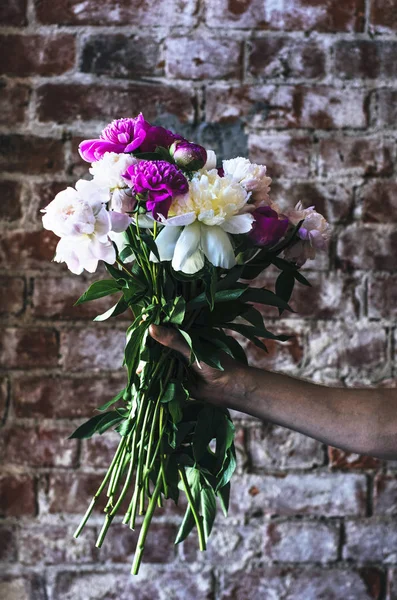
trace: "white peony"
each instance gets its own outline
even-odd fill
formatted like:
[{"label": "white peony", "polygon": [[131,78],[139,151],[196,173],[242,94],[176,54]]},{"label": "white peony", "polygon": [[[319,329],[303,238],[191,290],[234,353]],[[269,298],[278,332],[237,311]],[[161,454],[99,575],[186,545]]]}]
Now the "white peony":
[{"label": "white peony", "polygon": [[109,231],[120,232],[125,231],[131,220],[127,215],[116,212],[110,212],[105,208],[109,197],[108,191],[97,186],[94,181],[79,180],[76,184],[76,189],[70,187],[57,194],[53,201],[43,210],[43,224],[44,228],[52,231],[61,238],[56,249],[55,262],[66,262],[68,267],[73,273],[80,274],[85,269],[90,272],[95,272],[99,259],[111,264],[115,262],[116,256],[114,248],[109,238]]},{"label": "white peony", "polygon": [[89,171],[93,178],[94,182],[100,187],[104,187],[110,189],[127,187],[126,183],[122,176],[126,171],[129,166],[138,162],[136,158],[128,154],[119,154],[111,152],[105,152],[103,156],[100,160],[93,162]]},{"label": "white peony", "polygon": [[[164,227],[156,238],[160,260],[172,260],[172,267],[187,274],[193,274],[203,268],[206,257],[213,265],[228,269],[234,266],[236,262],[233,246],[229,234],[236,234],[247,233],[252,228],[253,218],[249,213],[242,214],[250,195],[240,184],[234,181],[230,176],[220,177],[215,169],[208,171],[201,171],[195,174],[190,183],[188,193],[175,199],[170,207],[168,219],[164,219]],[[151,260],[156,261],[155,255],[151,254]]]},{"label": "white peony", "polygon": [[267,204],[270,202],[268,194],[269,194],[272,179],[266,175],[266,166],[251,163],[249,159],[241,157],[237,157],[232,159],[223,161],[222,163],[225,175],[231,176],[234,181],[238,182],[248,191],[252,191],[255,208],[261,205]]},{"label": "white peony", "polygon": [[212,150],[207,150],[209,149],[206,150],[207,154],[207,160],[203,168],[203,170],[209,170],[216,169],[217,163],[217,158],[215,152]]},{"label": "white peony", "polygon": [[298,233],[300,240],[288,248],[285,252],[285,257],[289,260],[294,261],[297,265],[302,266],[309,259],[315,259],[317,251],[326,251],[330,237],[330,226],[324,217],[315,210],[313,206],[305,209],[303,207],[302,202],[298,202],[294,209],[285,212],[285,214],[293,225],[298,225],[299,221],[303,221]]}]

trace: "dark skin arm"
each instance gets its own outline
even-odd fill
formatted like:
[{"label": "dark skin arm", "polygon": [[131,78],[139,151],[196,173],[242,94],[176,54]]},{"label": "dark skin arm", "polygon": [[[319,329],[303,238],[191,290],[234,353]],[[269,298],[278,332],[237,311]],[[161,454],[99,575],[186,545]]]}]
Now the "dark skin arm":
[{"label": "dark skin arm", "polygon": [[[397,391],[393,389],[358,389],[332,388],[315,384],[289,376],[242,365],[226,355],[223,362],[224,372],[214,369],[202,363],[200,368],[195,364],[191,367],[197,375],[195,384],[189,389],[193,398],[220,406],[236,410],[291,429],[316,439],[324,443],[347,451],[390,460],[397,460]],[[183,338],[174,330],[158,326],[151,326],[150,331],[153,338],[162,344],[179,352],[188,360],[190,352]]]}]

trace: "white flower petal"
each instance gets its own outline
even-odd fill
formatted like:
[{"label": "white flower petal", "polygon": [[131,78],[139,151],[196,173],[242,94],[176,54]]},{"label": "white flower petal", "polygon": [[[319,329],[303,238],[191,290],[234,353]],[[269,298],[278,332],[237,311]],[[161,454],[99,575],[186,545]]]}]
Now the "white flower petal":
[{"label": "white flower petal", "polygon": [[231,217],[223,223],[221,225],[222,229],[228,233],[233,234],[240,234],[250,232],[254,218],[250,213],[244,213],[246,214],[236,215]]},{"label": "white flower petal", "polygon": [[196,220],[195,222],[185,227],[182,231],[176,244],[172,263],[172,267],[176,270],[184,270],[184,265],[188,258],[192,257],[200,245],[201,229],[201,225]]},{"label": "white flower petal", "polygon": [[187,213],[166,219],[160,215],[161,221],[164,224],[168,226],[186,226],[192,224],[196,219],[196,212],[189,212]]},{"label": "white flower petal", "polygon": [[236,263],[235,255],[229,236],[221,227],[215,226],[210,227],[205,225],[201,225],[201,246],[204,253],[207,258],[213,265],[228,269],[232,268]]},{"label": "white flower petal", "polygon": [[[179,238],[181,231],[180,227],[164,227],[160,232],[156,238],[156,243],[161,261],[172,260],[174,255],[175,247]],[[152,252],[149,257],[152,262],[158,262],[156,257]]]},{"label": "white flower petal", "polygon": [[201,270],[204,266],[205,260],[203,252],[198,248],[189,258],[187,258],[183,265],[182,272],[186,274],[194,274]]},{"label": "white flower petal", "polygon": [[131,222],[131,218],[127,214],[114,211],[108,212],[111,224],[111,230],[117,233],[120,233],[126,230]]},{"label": "white flower petal", "polygon": [[203,168],[203,169],[208,170],[215,169],[217,164],[217,158],[215,152],[212,150],[206,150],[207,152],[207,160]]}]

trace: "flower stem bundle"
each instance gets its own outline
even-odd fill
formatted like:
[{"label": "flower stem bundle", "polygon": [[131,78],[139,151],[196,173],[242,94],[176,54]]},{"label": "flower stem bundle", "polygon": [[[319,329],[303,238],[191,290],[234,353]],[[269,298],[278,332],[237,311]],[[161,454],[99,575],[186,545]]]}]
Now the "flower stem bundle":
[{"label": "flower stem bundle", "polygon": [[[142,115],[129,119],[120,119],[107,126],[98,139],[85,141],[79,146],[82,157],[91,163],[92,181],[79,180],[74,188],[66,188],[44,209],[43,225],[60,236],[55,261],[64,262],[73,273],[94,272],[100,259],[105,262],[108,278],[94,282],[75,304],[115,295],[115,304],[94,320],[103,321],[128,312],[132,321],[127,330],[124,357],[127,379],[124,389],[98,409],[98,413],[72,433],[71,438],[88,438],[114,428],[121,437],[110,466],[74,535],[78,538],[98,502],[105,499],[104,520],[96,544],[100,548],[113,521],[121,515],[124,526],[140,529],[131,573],[138,574],[155,509],[170,501],[178,503],[181,493],[186,496],[186,511],[174,543],[181,542],[195,529],[201,550],[205,551],[219,505],[227,516],[231,479],[236,466],[234,427],[228,410],[190,397],[202,365],[223,371],[225,359],[248,363],[240,338],[244,338],[266,351],[266,339],[286,341],[289,336],[272,334],[265,326],[260,308],[264,305],[276,307],[280,313],[292,310],[288,304],[295,282],[310,285],[298,269],[319,250],[325,249],[329,235],[328,223],[312,207],[304,209],[301,204],[285,212],[269,198],[270,181],[265,168],[241,157],[224,161],[218,168],[214,153],[163,128],[151,125]],[[156,342],[148,332],[153,324],[175,329],[189,350],[190,360]],[[274,291],[249,285],[269,266],[278,272]]]}]

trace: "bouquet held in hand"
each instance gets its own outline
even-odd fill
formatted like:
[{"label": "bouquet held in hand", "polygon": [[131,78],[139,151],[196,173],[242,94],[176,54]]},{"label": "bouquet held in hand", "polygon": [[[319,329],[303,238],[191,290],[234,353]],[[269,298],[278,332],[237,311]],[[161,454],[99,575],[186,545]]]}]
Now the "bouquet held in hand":
[{"label": "bouquet held in hand", "polygon": [[[299,204],[284,213],[269,197],[271,179],[266,175],[266,168],[239,156],[218,164],[214,153],[160,126],[153,126],[140,116],[115,120],[104,129],[99,138],[81,142],[79,152],[90,165],[91,180],[82,180],[58,194],[43,211],[43,225],[60,237],[54,261],[65,262],[72,273],[95,272],[99,261],[104,261],[109,278],[93,283],[76,304],[114,295],[113,306],[94,320],[102,321],[129,311],[132,321],[126,332],[124,363],[128,376],[126,385],[87,422],[81,425],[70,437],[85,438],[115,428],[121,439],[107,472],[74,536],[78,537],[100,497],[106,497],[105,518],[96,545],[100,547],[114,518],[123,510],[123,523],[134,530],[138,515],[142,516],[132,572],[137,574],[155,508],[169,501],[177,503],[181,493],[186,495],[186,510],[175,543],[182,541],[195,529],[201,550],[205,550],[219,504],[226,516],[229,502],[230,482],[235,468],[234,427],[227,409],[196,400],[189,392],[203,363],[221,371],[225,358],[247,363],[245,352],[238,340],[243,336],[265,351],[266,339],[286,341],[288,336],[275,335],[266,328],[258,305],[276,306],[280,313],[291,310],[288,303],[295,281],[309,285],[298,269],[327,246],[329,226],[320,214]],[[176,329],[190,349],[190,361],[156,342],[149,334],[151,324]],[[278,270],[274,291],[249,285],[269,266]],[[196,362],[196,374],[188,367]]]}]

